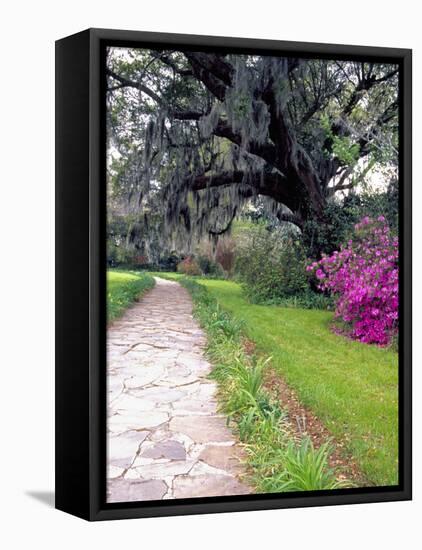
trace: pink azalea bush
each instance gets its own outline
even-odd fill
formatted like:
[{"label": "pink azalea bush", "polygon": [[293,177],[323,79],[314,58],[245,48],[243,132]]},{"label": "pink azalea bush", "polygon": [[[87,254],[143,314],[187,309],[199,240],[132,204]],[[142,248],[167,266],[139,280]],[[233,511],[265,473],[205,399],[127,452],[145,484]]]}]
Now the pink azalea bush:
[{"label": "pink azalea bush", "polygon": [[381,345],[388,345],[398,329],[398,238],[392,235],[384,217],[380,216],[375,220],[365,216],[356,226],[353,239],[329,256],[324,255],[321,260],[308,266],[307,270],[315,274],[321,290],[331,292],[336,299],[335,317],[342,320],[348,328],[347,333],[350,337],[365,343],[373,343]]}]

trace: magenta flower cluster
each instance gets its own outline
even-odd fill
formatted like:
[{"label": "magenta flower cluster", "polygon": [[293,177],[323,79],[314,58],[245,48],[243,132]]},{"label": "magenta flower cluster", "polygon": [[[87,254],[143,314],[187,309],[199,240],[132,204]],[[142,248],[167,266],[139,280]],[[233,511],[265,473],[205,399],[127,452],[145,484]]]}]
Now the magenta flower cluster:
[{"label": "magenta flower cluster", "polygon": [[384,217],[380,216],[375,220],[368,217],[363,218],[355,227],[353,239],[329,256],[323,255],[322,259],[308,266],[307,270],[315,274],[320,290],[332,292],[336,299],[335,316],[346,324],[347,335],[362,342],[388,345],[398,329],[398,307],[399,303],[398,288],[398,238],[392,235]]}]

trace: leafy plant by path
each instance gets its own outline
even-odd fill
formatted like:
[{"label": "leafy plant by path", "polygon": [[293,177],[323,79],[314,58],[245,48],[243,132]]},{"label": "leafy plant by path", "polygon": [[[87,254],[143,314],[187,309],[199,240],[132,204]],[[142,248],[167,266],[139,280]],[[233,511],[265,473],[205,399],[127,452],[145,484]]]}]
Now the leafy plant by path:
[{"label": "leafy plant by path", "polygon": [[308,288],[308,280],[305,269],[306,261],[304,250],[296,234],[292,232],[283,232],[279,230],[269,231],[263,224],[258,224],[237,248],[236,255],[236,276],[243,285],[244,291],[250,301],[254,303],[265,303],[269,301],[278,301],[300,295],[304,295]]},{"label": "leafy plant by path", "polygon": [[195,313],[208,335],[208,355],[214,366],[212,377],[218,381],[223,412],[227,415],[229,424],[233,424],[246,448],[252,479],[258,492],[277,492],[327,489],[331,489],[352,484],[344,481],[337,481],[335,472],[328,467],[329,446],[326,444],[317,449],[306,439],[296,442],[286,414],[278,402],[273,401],[263,386],[263,371],[272,358],[256,358],[245,353],[242,342],[242,323],[224,311],[203,286],[188,278],[178,280],[191,293],[195,306]]},{"label": "leafy plant by path", "polygon": [[279,491],[287,492],[297,491],[322,490],[344,488],[347,484],[343,481],[337,481],[334,476],[328,465],[328,460],[331,450],[329,442],[326,442],[317,449],[315,449],[310,438],[305,436],[298,446],[291,442],[283,452],[283,459],[286,465],[285,471],[275,473],[266,478],[263,482],[263,487],[270,492],[274,486]]}]

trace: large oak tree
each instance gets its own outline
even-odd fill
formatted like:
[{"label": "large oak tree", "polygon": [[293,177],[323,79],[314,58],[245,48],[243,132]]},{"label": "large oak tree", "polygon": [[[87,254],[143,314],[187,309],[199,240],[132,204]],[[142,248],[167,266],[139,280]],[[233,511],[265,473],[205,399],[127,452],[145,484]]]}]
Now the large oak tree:
[{"label": "large oak tree", "polygon": [[196,52],[145,50],[110,48],[107,59],[107,86],[110,192],[117,208],[146,215],[161,206],[169,234],[181,236],[224,233],[245,204],[257,201],[280,220],[288,221],[302,228],[308,222],[324,223],[327,204],[336,193],[353,187],[364,158],[380,164],[397,164],[398,92],[398,66],[387,64]]}]

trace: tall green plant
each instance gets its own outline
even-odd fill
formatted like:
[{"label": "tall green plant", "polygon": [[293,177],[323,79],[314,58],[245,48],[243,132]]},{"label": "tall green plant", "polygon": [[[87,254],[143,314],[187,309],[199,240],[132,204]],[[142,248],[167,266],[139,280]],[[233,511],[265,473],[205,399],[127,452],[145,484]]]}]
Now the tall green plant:
[{"label": "tall green plant", "polygon": [[328,462],[329,456],[332,450],[328,442],[324,443],[317,449],[315,449],[311,440],[309,437],[304,437],[298,445],[291,441],[283,453],[283,468],[278,471],[273,472],[264,480],[264,486],[269,490],[280,492],[323,490],[330,490],[340,488],[345,486],[346,482],[336,480],[334,473],[329,467]]}]

